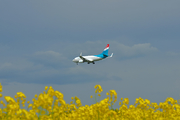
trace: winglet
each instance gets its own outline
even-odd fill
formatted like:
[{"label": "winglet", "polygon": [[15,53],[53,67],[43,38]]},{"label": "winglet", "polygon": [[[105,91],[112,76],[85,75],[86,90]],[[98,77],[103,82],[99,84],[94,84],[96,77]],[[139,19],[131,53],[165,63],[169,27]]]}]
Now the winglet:
[{"label": "winglet", "polygon": [[108,57],[112,57],[113,56],[113,52],[112,54]]},{"label": "winglet", "polygon": [[82,52],[81,51],[80,56],[82,56]]}]

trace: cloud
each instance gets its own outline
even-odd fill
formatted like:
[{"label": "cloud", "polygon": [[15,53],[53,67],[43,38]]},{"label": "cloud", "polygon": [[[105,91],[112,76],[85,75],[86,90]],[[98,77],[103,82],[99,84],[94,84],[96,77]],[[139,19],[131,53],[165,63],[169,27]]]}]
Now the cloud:
[{"label": "cloud", "polygon": [[167,52],[166,54],[170,56],[179,56],[180,54],[180,53],[172,52]]},{"label": "cloud", "polygon": [[[40,59],[40,58],[43,59],[49,59],[51,63],[52,62],[55,62],[56,60],[61,61],[66,59],[63,55],[57,52],[50,50],[52,51],[43,51],[34,53],[34,56]],[[52,60],[54,61],[51,61]]]},{"label": "cloud", "polygon": [[114,46],[112,48],[114,51],[114,56],[115,56],[120,59],[136,58],[137,57],[148,55],[158,52],[158,49],[154,47],[152,47],[150,43],[136,44],[135,44],[132,46],[127,46],[123,44],[116,42],[113,43]]},{"label": "cloud", "polygon": [[85,68],[80,66],[80,65],[77,66],[69,68],[69,73],[73,74],[82,73],[88,73],[91,72],[87,70],[89,69],[85,69]]},{"label": "cloud", "polygon": [[11,67],[12,65],[12,63],[5,63],[1,65],[0,68],[1,69],[7,69]]},{"label": "cloud", "polygon": [[49,51],[39,51],[35,53],[31,56],[33,58],[29,58],[36,64],[39,64],[44,66],[47,67],[51,67],[58,68],[67,67],[68,65],[67,63],[68,59],[62,54],[51,50]]}]

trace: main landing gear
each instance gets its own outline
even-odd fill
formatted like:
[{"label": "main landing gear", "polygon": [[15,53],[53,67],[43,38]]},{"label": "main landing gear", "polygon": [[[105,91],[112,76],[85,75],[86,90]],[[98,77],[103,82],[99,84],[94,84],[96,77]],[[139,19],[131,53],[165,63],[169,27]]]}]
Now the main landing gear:
[{"label": "main landing gear", "polygon": [[[94,60],[92,63],[95,64]],[[90,64],[90,62],[87,63]]]}]

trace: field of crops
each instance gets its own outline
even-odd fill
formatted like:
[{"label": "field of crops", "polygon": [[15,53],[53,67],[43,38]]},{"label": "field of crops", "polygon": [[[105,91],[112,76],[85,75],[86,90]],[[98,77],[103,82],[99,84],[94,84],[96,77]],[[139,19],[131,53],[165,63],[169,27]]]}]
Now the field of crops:
[{"label": "field of crops", "polygon": [[[117,101],[117,94],[115,90],[110,90],[107,94],[106,92],[107,97],[99,102],[97,102],[97,98],[100,96],[103,90],[100,85],[95,85],[95,96],[90,96],[90,99],[94,99],[96,102],[95,104],[82,106],[81,101],[77,96],[71,97],[72,101],[70,103],[66,103],[61,92],[55,90],[51,87],[46,86],[44,92],[38,95],[35,95],[32,100],[32,104],[30,101],[26,101],[26,96],[22,92],[18,92],[14,97],[0,95],[0,97],[4,97],[5,101],[0,101],[3,106],[0,110],[0,119],[3,120],[180,120],[180,106],[179,101],[172,98],[167,98],[165,101],[158,104],[156,103],[151,103],[149,99],[136,98],[134,105],[129,105],[129,98],[121,98],[119,102],[119,108],[115,109],[112,108],[113,104]],[[28,108],[26,110],[25,107],[26,102],[28,104]],[[0,83],[0,92],[2,92],[2,86]]]}]

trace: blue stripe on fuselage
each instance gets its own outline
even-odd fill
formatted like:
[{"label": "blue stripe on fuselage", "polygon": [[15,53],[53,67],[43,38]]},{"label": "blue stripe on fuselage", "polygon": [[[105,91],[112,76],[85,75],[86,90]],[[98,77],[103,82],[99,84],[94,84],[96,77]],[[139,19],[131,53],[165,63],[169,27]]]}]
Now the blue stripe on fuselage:
[{"label": "blue stripe on fuselage", "polygon": [[99,57],[103,59],[109,56],[101,54],[100,54],[99,55],[95,55],[93,56]]}]

